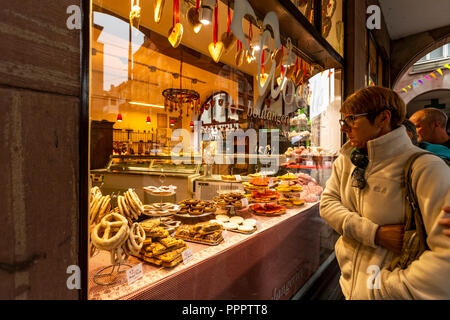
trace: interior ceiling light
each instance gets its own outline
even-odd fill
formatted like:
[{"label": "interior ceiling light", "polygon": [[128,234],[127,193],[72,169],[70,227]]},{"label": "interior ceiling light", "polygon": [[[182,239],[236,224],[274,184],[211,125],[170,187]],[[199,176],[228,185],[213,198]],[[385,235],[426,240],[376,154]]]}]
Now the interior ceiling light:
[{"label": "interior ceiling light", "polygon": [[200,22],[204,25],[208,25],[212,23],[213,15],[213,10],[215,6],[216,8],[216,0],[204,0],[202,1],[201,10],[201,15]]},{"label": "interior ceiling light", "polygon": [[144,103],[138,102],[128,102],[133,105],[138,105],[151,107],[160,108],[164,108],[164,106],[151,104]]}]

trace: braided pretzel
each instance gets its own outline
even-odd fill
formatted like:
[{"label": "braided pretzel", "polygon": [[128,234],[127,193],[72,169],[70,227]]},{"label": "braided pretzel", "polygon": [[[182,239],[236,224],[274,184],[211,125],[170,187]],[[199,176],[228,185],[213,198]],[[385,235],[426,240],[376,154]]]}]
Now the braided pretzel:
[{"label": "braided pretzel", "polygon": [[126,218],[119,214],[115,213],[110,213],[104,217],[98,225],[96,225],[92,232],[92,241],[95,246],[100,249],[108,251],[116,248],[122,245],[126,240],[128,236],[129,231],[128,222]]},{"label": "braided pretzel", "polygon": [[144,241],[146,238],[146,234],[144,230],[140,224],[138,223],[134,223],[131,228],[130,234],[127,243],[127,248],[131,254],[135,255],[139,254],[139,253],[143,246]]}]

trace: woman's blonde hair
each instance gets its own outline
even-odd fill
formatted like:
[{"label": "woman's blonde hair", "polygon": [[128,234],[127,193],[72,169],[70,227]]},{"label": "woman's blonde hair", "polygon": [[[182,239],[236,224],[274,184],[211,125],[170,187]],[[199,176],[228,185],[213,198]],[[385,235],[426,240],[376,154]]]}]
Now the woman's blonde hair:
[{"label": "woman's blonde hair", "polygon": [[343,113],[353,114],[370,113],[367,117],[370,122],[373,123],[376,115],[386,109],[391,112],[391,128],[394,129],[400,126],[406,117],[406,107],[404,102],[397,93],[390,89],[378,86],[372,86],[359,90],[348,97],[342,106],[340,112]]}]

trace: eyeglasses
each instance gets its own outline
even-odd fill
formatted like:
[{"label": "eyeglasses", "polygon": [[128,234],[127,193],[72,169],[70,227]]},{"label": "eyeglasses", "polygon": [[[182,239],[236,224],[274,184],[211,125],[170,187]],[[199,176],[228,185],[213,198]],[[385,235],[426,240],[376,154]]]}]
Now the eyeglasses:
[{"label": "eyeglasses", "polygon": [[364,113],[359,114],[351,115],[348,116],[343,119],[339,120],[340,125],[341,127],[348,126],[353,126],[354,124],[355,119],[356,119],[360,117],[368,115],[373,113],[374,112]]}]

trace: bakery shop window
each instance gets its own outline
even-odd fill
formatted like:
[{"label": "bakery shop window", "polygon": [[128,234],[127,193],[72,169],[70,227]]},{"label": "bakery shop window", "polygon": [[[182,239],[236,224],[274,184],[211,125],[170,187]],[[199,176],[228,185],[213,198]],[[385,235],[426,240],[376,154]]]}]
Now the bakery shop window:
[{"label": "bakery shop window", "polygon": [[[226,255],[230,263],[244,263],[243,270],[250,270],[252,263],[268,264],[260,270],[282,270],[275,289],[268,287],[257,293],[258,298],[269,299],[284,286],[283,281],[302,269],[296,289],[318,268],[319,252],[312,250],[320,245],[319,233],[312,233],[311,251],[294,250],[280,243],[277,249],[259,245],[258,259],[251,255],[243,262],[238,248],[265,229],[276,227],[287,232],[293,244],[304,240],[301,233],[293,235],[287,230],[293,222],[306,230],[317,230],[318,201],[322,188],[314,176],[318,171],[301,172],[289,167],[291,159],[297,165],[298,148],[321,153],[325,148],[307,149],[323,141],[316,137],[293,142],[293,131],[322,136],[322,125],[327,119],[322,109],[318,121],[311,118],[315,103],[310,106],[311,90],[315,91],[315,80],[308,81],[318,71],[313,61],[294,48],[290,39],[279,39],[273,27],[267,35],[258,19],[243,17],[242,25],[246,43],[240,42],[230,29],[234,12],[229,1],[204,0],[200,1],[169,0],[137,1],[93,0],[91,40],[90,153],[91,182],[89,212],[89,298],[106,299],[141,297],[164,299],[174,293],[180,298],[207,291],[202,285],[212,270],[202,270],[200,262]],[[167,279],[188,272],[193,267],[206,278],[185,287],[195,289],[188,291],[171,289]],[[142,263],[144,281],[128,282],[123,272]],[[233,289],[221,291],[219,284],[207,298],[234,298]],[[299,114],[309,127],[300,131],[291,120]],[[235,297],[255,296],[255,288],[247,287]],[[285,264],[288,260],[307,261],[305,266]],[[270,250],[279,250],[281,259],[271,259]],[[255,274],[247,273],[248,283],[256,283]],[[263,237],[261,241],[271,243],[280,239]],[[210,20],[210,25],[200,23],[201,18]],[[277,39],[283,45],[273,50]],[[217,139],[234,133],[232,139]],[[271,23],[276,26],[276,18],[269,16]],[[189,148],[176,149],[180,145],[188,144]],[[304,218],[297,218],[300,212],[306,213]],[[270,82],[273,75],[275,84],[273,89]],[[267,170],[277,163],[275,171]],[[225,274],[220,283],[228,281]]]}]

